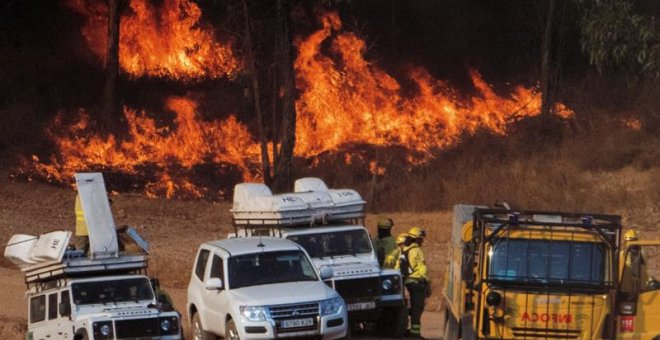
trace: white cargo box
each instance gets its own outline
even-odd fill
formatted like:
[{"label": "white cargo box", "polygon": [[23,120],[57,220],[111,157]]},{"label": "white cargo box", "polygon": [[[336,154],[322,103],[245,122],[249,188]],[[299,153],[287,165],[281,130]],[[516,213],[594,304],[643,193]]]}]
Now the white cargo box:
[{"label": "white cargo box", "polygon": [[304,178],[296,181],[295,192],[277,195],[273,195],[271,191],[265,184],[249,183],[242,183],[235,186],[232,212],[235,224],[240,225],[308,225],[318,220],[327,221],[352,219],[364,217],[364,208],[365,202],[356,191],[348,189],[333,190],[328,188],[323,181],[317,178]]},{"label": "white cargo box", "polygon": [[32,259],[32,253],[31,253],[33,246],[37,243],[38,237],[32,235],[22,234],[15,234],[10,239],[5,249],[4,254],[5,258],[6,258],[17,266],[21,267],[34,264],[36,261]]}]

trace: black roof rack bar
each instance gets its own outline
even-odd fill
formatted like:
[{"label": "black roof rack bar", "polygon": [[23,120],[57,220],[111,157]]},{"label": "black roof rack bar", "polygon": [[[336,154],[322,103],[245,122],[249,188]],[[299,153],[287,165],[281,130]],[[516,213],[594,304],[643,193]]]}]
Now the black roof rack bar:
[{"label": "black roof rack bar", "polygon": [[[621,217],[617,215],[610,215],[583,213],[573,213],[540,211],[522,211],[498,209],[488,209],[476,208],[473,215],[480,221],[491,223],[507,223],[513,225],[527,225],[568,227],[604,228],[609,229],[621,229]],[[533,215],[558,216],[562,218],[568,218],[579,219],[579,221],[569,221],[557,222],[534,220]],[[498,217],[498,215],[504,215],[507,217]],[[515,218],[510,217],[515,216]]]}]

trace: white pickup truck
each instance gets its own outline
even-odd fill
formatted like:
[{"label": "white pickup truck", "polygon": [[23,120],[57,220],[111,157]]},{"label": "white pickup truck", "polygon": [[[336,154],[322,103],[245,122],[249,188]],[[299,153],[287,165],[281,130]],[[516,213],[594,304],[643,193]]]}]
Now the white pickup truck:
[{"label": "white pickup truck", "polygon": [[364,219],[364,199],[353,189],[328,189],[324,182],[317,178],[304,178],[295,181],[295,192],[273,195],[266,185],[255,183],[242,183],[235,186],[232,214],[234,218],[235,236],[242,237],[265,235],[291,240],[301,245],[307,251],[317,271],[329,266],[333,271],[333,277],[323,280],[341,295],[347,305],[349,321],[356,331],[365,328],[373,328],[386,337],[401,337],[405,335],[408,321],[407,307],[404,300],[402,278],[399,270],[381,268],[367,230],[361,223]]},{"label": "white pickup truck", "polygon": [[318,274],[304,249],[293,241],[269,237],[246,237],[207,242],[200,246],[192,272],[188,288],[188,307],[193,338],[205,340],[221,337],[228,339],[269,339],[289,337],[316,337],[324,339],[341,339],[348,335],[346,305],[341,297],[321,280],[332,277],[332,271],[328,266]]}]

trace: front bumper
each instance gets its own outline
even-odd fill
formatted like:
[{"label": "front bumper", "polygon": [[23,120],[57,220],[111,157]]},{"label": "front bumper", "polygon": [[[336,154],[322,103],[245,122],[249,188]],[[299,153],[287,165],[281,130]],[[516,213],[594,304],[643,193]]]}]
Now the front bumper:
[{"label": "front bumper", "polygon": [[[322,317],[317,316],[312,319],[313,325],[308,325],[304,324],[296,325],[296,320],[303,320],[301,319],[289,319],[260,321],[256,322],[250,321],[241,317],[240,320],[235,320],[237,329],[241,339],[270,339],[296,337],[302,337],[319,336],[323,339],[332,340],[346,337],[348,330],[347,313],[343,309],[341,313]],[[287,325],[284,324],[289,321]]]}]

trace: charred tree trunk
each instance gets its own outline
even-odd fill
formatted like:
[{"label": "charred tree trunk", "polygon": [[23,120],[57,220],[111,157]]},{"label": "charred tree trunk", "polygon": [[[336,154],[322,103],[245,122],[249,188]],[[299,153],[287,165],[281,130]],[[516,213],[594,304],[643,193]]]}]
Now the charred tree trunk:
[{"label": "charred tree trunk", "polygon": [[107,55],[105,69],[106,67],[106,78],[104,86],[102,114],[101,119],[102,127],[111,132],[116,132],[117,126],[117,114],[120,109],[119,101],[117,95],[117,80],[119,72],[119,43],[120,21],[123,0],[109,0],[108,5],[109,9],[108,14],[108,26]]},{"label": "charred tree trunk", "polygon": [[276,36],[278,41],[279,57],[277,61],[279,68],[282,81],[281,102],[282,100],[282,118],[280,128],[280,148],[277,160],[277,167],[275,170],[275,179],[273,185],[278,190],[286,190],[291,188],[291,166],[295,144],[296,113],[295,108],[295,87],[293,67],[293,63],[291,55],[291,45],[289,35],[288,21],[285,12],[285,0],[277,0],[277,26]]},{"label": "charred tree trunk", "polygon": [[249,8],[246,0],[242,0],[244,16],[244,31],[245,51],[248,70],[251,75],[251,83],[253,94],[254,104],[257,120],[262,162],[262,169],[264,181],[267,185],[270,185],[272,180],[270,172],[270,164],[268,152],[268,143],[265,132],[263,112],[261,108],[260,91],[259,80],[254,53],[254,48],[253,50]]},{"label": "charred tree trunk", "polygon": [[541,116],[545,118],[549,117],[552,106],[554,101],[552,93],[553,91],[551,81],[551,60],[553,41],[553,27],[554,15],[556,4],[556,0],[548,0],[548,7],[546,17],[543,42],[542,43],[542,53],[541,76],[542,105],[541,110]]}]

